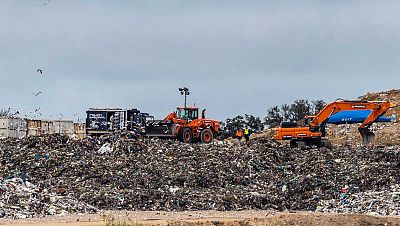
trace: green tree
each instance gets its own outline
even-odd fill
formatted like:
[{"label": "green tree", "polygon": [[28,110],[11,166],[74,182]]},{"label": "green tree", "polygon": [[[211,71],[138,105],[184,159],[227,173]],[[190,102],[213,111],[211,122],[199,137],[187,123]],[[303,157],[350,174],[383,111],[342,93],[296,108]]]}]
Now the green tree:
[{"label": "green tree", "polygon": [[308,100],[302,99],[298,99],[300,100],[295,100],[290,106],[290,120],[296,122],[304,119],[305,117],[306,116],[311,114],[311,106]]},{"label": "green tree", "polygon": [[238,116],[235,117],[231,119],[231,118],[226,119],[226,126],[225,124],[226,129],[232,132],[239,130],[237,129],[242,129],[246,124],[246,123],[243,116],[238,115]]},{"label": "green tree", "polygon": [[258,132],[264,129],[264,125],[260,117],[256,117],[252,115],[245,114],[245,118],[246,124],[252,131],[257,132]]},{"label": "green tree", "polygon": [[290,120],[291,113],[291,109],[289,105],[287,104],[283,104],[281,107],[281,113],[283,120],[283,121],[287,121]]},{"label": "green tree", "polygon": [[313,114],[317,114],[328,104],[324,101],[322,100],[315,100],[311,101],[312,104]]},{"label": "green tree", "polygon": [[273,106],[267,110],[267,115],[264,120],[266,125],[270,128],[276,127],[282,122],[283,118],[281,112],[281,111],[278,106]]}]

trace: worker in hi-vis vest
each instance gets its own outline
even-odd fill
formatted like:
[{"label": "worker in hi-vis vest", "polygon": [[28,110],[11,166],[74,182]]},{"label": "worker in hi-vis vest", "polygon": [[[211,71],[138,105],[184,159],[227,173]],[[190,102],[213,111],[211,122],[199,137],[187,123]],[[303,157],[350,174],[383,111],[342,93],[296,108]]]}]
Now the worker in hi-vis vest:
[{"label": "worker in hi-vis vest", "polygon": [[250,130],[248,126],[246,126],[244,130],[244,136],[246,140],[246,142],[249,142],[250,134],[251,131]]}]

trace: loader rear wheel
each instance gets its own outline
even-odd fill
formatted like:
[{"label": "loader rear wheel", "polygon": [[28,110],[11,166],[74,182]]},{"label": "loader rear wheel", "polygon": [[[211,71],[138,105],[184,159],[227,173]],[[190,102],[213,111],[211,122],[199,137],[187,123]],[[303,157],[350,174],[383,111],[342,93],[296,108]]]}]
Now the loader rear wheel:
[{"label": "loader rear wheel", "polygon": [[187,127],[184,127],[179,130],[178,139],[183,142],[186,143],[191,143],[193,138],[193,135],[191,129]]},{"label": "loader rear wheel", "polygon": [[202,143],[206,143],[207,144],[212,142],[214,137],[213,138],[213,134],[211,130],[210,129],[206,129],[202,131],[200,135],[201,141]]}]

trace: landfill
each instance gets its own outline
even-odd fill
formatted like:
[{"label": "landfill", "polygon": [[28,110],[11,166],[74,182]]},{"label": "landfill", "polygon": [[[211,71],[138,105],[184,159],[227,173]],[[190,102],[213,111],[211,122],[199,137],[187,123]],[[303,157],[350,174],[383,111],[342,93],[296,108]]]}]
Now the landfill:
[{"label": "landfill", "polygon": [[223,210],[313,211],[343,213],[368,213],[382,215],[400,215],[400,152],[398,146],[384,147],[351,147],[290,149],[287,144],[268,139],[256,139],[247,144],[234,141],[217,141],[212,144],[185,144],[178,141],[142,138],[129,139],[119,138],[76,141],[60,134],[18,139],[8,138],[0,140],[1,169],[0,210],[0,218],[23,218],[74,213],[94,213],[105,210],[146,210],[150,211]]}]

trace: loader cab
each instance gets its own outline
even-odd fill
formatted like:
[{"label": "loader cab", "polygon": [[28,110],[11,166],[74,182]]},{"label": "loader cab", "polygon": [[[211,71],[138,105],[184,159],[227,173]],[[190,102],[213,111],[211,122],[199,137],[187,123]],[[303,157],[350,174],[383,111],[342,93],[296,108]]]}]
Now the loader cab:
[{"label": "loader cab", "polygon": [[179,107],[178,107],[176,112],[179,119],[188,120],[193,120],[198,119],[198,108],[190,107],[183,108]]}]

